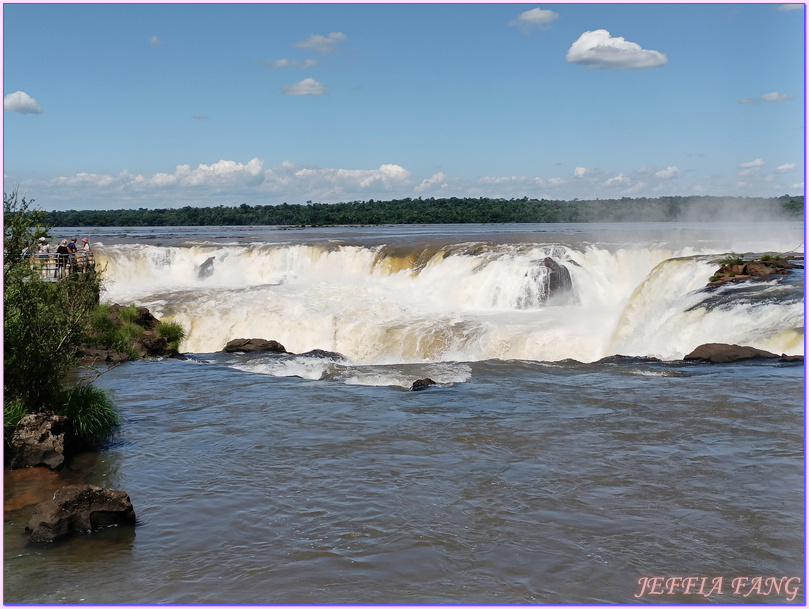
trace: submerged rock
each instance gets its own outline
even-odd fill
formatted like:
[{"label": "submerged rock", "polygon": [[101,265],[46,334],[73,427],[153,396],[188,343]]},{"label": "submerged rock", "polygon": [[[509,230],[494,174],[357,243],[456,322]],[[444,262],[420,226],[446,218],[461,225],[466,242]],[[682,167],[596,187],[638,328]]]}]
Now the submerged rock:
[{"label": "submerged rock", "polygon": [[274,340],[268,340],[257,338],[250,338],[248,339],[240,338],[229,341],[226,345],[223,350],[228,353],[239,352],[259,352],[266,351],[280,353],[285,353],[287,352],[283,345]]},{"label": "submerged rock", "polygon": [[105,527],[121,525],[134,525],[136,520],[135,513],[128,494],[123,491],[99,487],[87,484],[68,486],[56,491],[52,500],[41,502],[35,508],[26,528],[31,534],[30,541],[35,542],[52,542],[73,534],[86,534]]},{"label": "submerged rock", "polygon": [[782,357],[777,354],[747,346],[731,345],[719,343],[710,343],[701,345],[692,352],[683,358],[685,361],[694,360],[698,360],[707,361],[713,363],[728,363],[742,360],[763,358],[772,359]]},{"label": "submerged rock", "polygon": [[303,353],[297,354],[297,357],[324,359],[340,362],[347,361],[347,358],[343,355],[337,352],[328,351],[320,349],[314,349]]},{"label": "submerged rock", "polygon": [[61,470],[72,455],[75,449],[75,440],[72,428],[67,418],[62,416],[42,413],[26,414],[17,425],[10,443],[10,449],[11,453],[10,464],[11,469],[19,469],[40,466],[45,466],[56,471]]},{"label": "submerged rock", "polygon": [[432,379],[428,378],[420,379],[413,382],[411,387],[411,391],[418,391],[426,389],[431,386],[436,385],[436,384]]}]

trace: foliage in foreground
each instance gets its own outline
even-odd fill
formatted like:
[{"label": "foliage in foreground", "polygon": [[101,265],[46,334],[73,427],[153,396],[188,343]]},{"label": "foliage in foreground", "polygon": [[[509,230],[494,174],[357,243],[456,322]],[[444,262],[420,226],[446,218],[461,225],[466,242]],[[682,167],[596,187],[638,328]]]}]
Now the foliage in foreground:
[{"label": "foliage in foreground", "polygon": [[[42,213],[30,210],[31,202],[14,192],[4,194],[4,430],[28,413],[40,412],[67,413],[82,438],[89,443],[107,437],[114,427],[109,423],[118,420],[112,400],[100,398],[104,391],[94,388],[88,393],[81,385],[73,387],[66,380],[77,365],[76,352],[90,325],[92,313],[98,304],[102,277],[94,271],[73,274],[63,281],[49,281],[42,277],[34,255],[38,237],[47,235],[47,228],[42,222]],[[88,399],[76,401],[75,391]],[[95,421],[107,420],[107,425],[98,425]]]},{"label": "foliage in foreground", "polygon": [[56,414],[65,416],[71,420],[73,430],[78,440],[86,444],[93,444],[111,437],[120,428],[120,419],[116,408],[111,398],[107,392],[89,383],[82,382],[64,392],[61,406],[56,410]]},{"label": "foliage in foreground", "polygon": [[180,343],[185,337],[185,331],[180,324],[173,322],[164,322],[160,321],[156,329],[157,334],[166,339],[169,349],[174,352],[178,352]]}]

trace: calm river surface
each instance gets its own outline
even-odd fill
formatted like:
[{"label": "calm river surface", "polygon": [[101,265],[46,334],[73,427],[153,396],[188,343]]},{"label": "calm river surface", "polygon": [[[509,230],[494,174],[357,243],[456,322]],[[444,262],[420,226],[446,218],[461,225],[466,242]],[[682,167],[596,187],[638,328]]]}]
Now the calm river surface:
[{"label": "calm river surface", "polygon": [[[399,604],[804,603],[804,365],[775,360],[724,365],[682,362],[682,353],[701,342],[744,342],[803,353],[803,275],[744,296],[704,291],[705,256],[744,249],[681,226],[676,238],[686,244],[660,245],[670,228],[549,229],[446,228],[447,235],[396,233],[404,229],[343,229],[348,235],[330,233],[328,253],[272,268],[266,244],[281,238],[252,233],[245,240],[188,228],[191,237],[118,229],[117,237],[95,236],[99,256],[108,256],[116,302],[136,301],[193,326],[188,360],[133,361],[102,374],[97,383],[110,390],[124,420],[120,436],[101,453],[83,455],[61,474],[5,471],[4,603],[25,604],[197,604],[398,603]],[[138,518],[137,527],[108,530],[53,545],[29,545],[23,531],[35,503],[59,486],[81,481],[128,491]],[[198,265],[213,256],[216,270],[240,255],[241,264],[268,265],[264,281],[177,278],[178,289],[155,286],[150,293],[146,257],[126,271],[122,255],[128,247],[166,248],[150,259],[178,272],[196,255]],[[538,298],[527,305],[523,272],[506,277],[529,248],[552,245],[544,252],[570,267],[576,298],[558,304]],[[439,262],[355,273],[365,247],[396,245],[396,259],[431,246],[483,241],[488,247],[446,252]],[[280,338],[296,354],[318,347],[346,355],[223,354],[217,327],[262,338]],[[473,277],[491,295],[470,302],[465,281]],[[291,245],[318,246],[317,231],[300,231]],[[429,377],[439,383],[425,391],[407,391],[412,380]],[[401,348],[411,330],[434,339]],[[695,578],[689,594],[668,578]],[[751,232],[749,248],[774,249]],[[793,234],[782,234],[782,252],[795,247]],[[613,291],[598,288],[601,275],[612,277]],[[668,324],[657,332],[647,331],[652,319]],[[633,264],[622,252],[631,251],[645,261]],[[513,282],[514,307],[503,300]],[[469,267],[454,266],[466,257],[478,257]],[[272,299],[280,292],[287,299],[284,309]]]}]

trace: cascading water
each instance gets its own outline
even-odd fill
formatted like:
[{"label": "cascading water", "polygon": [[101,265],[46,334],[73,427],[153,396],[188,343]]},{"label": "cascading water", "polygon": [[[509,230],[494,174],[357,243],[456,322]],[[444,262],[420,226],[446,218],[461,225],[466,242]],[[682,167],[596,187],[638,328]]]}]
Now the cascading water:
[{"label": "cascading water", "polygon": [[[189,330],[182,350],[199,353],[218,351],[233,337],[258,337],[278,340],[292,353],[320,349],[341,353],[354,364],[460,361],[500,359],[593,361],[615,353],[676,359],[705,342],[739,343],[779,352],[800,352],[803,339],[803,299],[786,302],[783,298],[731,301],[720,307],[707,307],[717,291],[704,288],[716,265],[715,256],[689,247],[675,250],[656,246],[607,247],[590,244],[580,248],[529,243],[501,244],[474,242],[435,247],[423,246],[402,247],[296,243],[168,247],[129,244],[102,247],[97,254],[109,277],[106,301],[137,302],[151,308],[156,315],[177,321]],[[780,281],[762,283],[762,290],[785,290]]]}]

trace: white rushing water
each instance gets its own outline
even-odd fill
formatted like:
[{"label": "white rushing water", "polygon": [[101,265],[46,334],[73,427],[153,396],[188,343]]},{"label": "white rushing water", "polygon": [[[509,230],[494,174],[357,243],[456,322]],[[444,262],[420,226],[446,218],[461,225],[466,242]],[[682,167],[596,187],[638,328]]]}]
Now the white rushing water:
[{"label": "white rushing water", "polygon": [[[758,285],[756,297],[728,297],[739,287],[731,284],[712,291],[704,289],[723,250],[714,245],[662,246],[658,244],[582,244],[578,245],[471,242],[437,247],[422,244],[396,248],[385,245],[350,245],[338,243],[265,243],[164,246],[131,243],[99,246],[96,255],[108,273],[106,301],[146,305],[159,317],[177,321],[189,331],[181,350],[196,353],[219,351],[232,338],[262,338],[278,340],[292,353],[320,349],[341,353],[354,364],[388,364],[509,359],[556,361],[568,358],[586,362],[617,354],[679,359],[703,342],[722,342],[748,345],[779,353],[803,353],[804,299],[784,296],[784,287],[775,280]],[[549,295],[549,269],[541,263],[548,257],[568,269],[573,290]],[[319,368],[303,369],[293,373],[310,379],[322,373]]]}]

